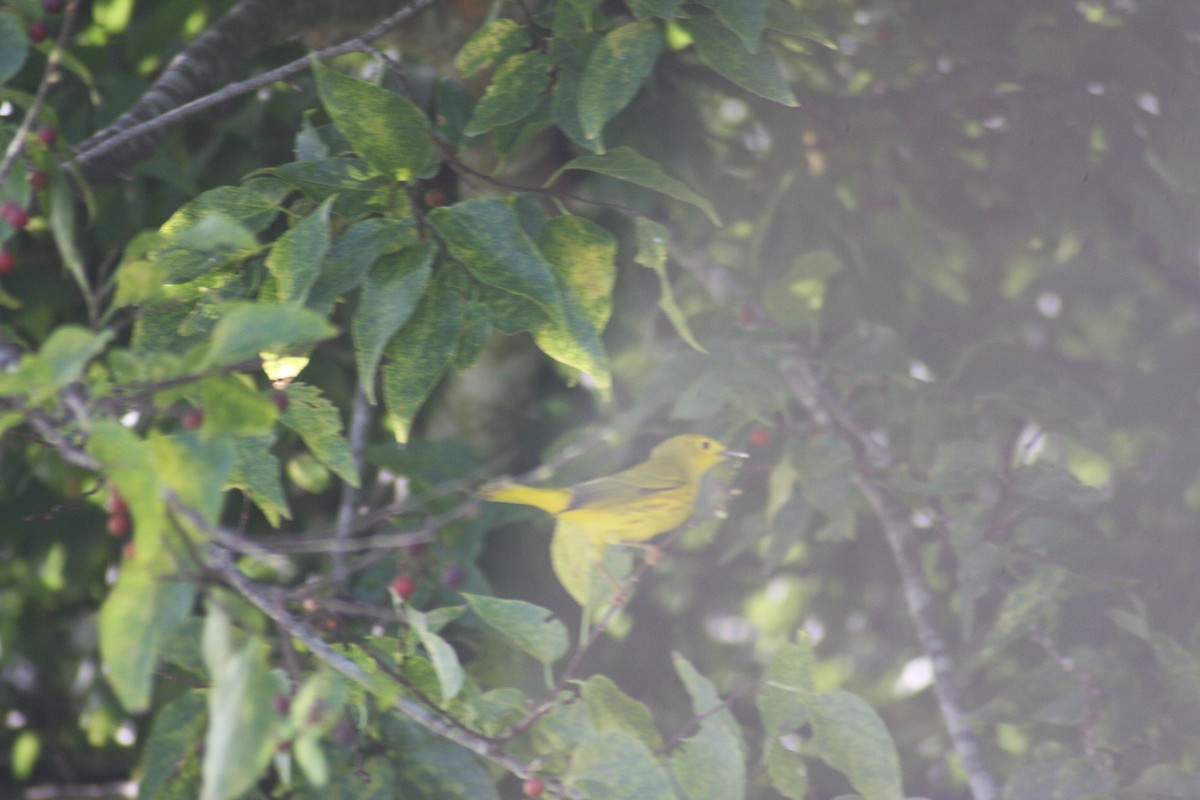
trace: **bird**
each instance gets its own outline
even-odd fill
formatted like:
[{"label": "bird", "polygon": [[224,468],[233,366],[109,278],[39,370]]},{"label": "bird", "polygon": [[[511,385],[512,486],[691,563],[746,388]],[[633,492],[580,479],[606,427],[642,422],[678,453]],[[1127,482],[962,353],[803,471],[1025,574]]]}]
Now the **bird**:
[{"label": "bird", "polygon": [[[556,518],[556,537],[585,537],[588,542],[588,562],[598,566],[619,594],[622,589],[603,562],[604,550],[611,545],[633,546],[645,551],[647,563],[655,564],[660,556],[660,550],[645,541],[682,525],[693,514],[702,479],[711,468],[728,459],[748,457],[746,453],[732,450],[715,439],[697,434],[681,434],[665,440],[652,449],[647,460],[614,474],[585,481],[569,487],[534,487],[503,479],[485,485],[479,490],[480,497],[488,501],[533,506]],[[568,589],[579,600],[578,594]]]}]

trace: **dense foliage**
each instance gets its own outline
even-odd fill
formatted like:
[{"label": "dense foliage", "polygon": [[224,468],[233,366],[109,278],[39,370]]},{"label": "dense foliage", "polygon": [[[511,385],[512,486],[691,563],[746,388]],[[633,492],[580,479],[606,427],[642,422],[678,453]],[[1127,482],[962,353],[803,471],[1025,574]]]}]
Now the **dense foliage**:
[{"label": "dense foliage", "polygon": [[[1165,0],[927,0],[546,0],[542,2],[241,0],[10,0],[0,3],[0,693],[4,782],[65,798],[89,789],[150,798],[324,797],[817,798],[1192,798],[1200,796],[1200,424],[1199,138],[1200,6]],[[752,454],[745,467],[714,472],[696,512],[653,569],[618,547],[606,556],[631,589],[580,607],[562,586],[578,553],[549,552],[544,514],[478,502],[472,488],[503,471],[564,485],[633,463],[669,434],[700,431]]]}]

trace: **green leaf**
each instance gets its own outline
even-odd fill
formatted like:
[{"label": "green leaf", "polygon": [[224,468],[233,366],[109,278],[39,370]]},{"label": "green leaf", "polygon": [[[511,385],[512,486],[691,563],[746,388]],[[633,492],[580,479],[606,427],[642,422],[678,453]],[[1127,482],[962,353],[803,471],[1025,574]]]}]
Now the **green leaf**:
[{"label": "green leaf", "polygon": [[807,705],[814,733],[812,744],[814,752],[830,766],[846,775],[853,787],[867,800],[904,800],[899,759],[894,743],[878,713],[861,698],[845,691],[815,693],[808,698]]},{"label": "green leaf", "polygon": [[444,240],[452,255],[483,283],[522,297],[536,304],[554,321],[562,318],[562,303],[555,277],[550,266],[521,226],[519,218],[510,203],[489,199],[472,199],[447,207],[433,209],[430,218]]},{"label": "green leaf", "polygon": [[358,154],[376,171],[392,179],[403,182],[431,176],[436,170],[437,162],[430,120],[418,107],[397,94],[338,72],[313,58],[311,65],[323,106]]},{"label": "green leaf", "polygon": [[42,345],[38,353],[24,356],[15,372],[0,373],[0,396],[18,394],[27,395],[31,404],[39,404],[79,378],[87,364],[102,351],[112,336],[112,331],[93,332],[77,326],[64,325],[55,329]]},{"label": "green leaf", "polygon": [[776,736],[768,740],[765,756],[767,770],[772,786],[789,800],[806,800],[809,796],[809,783],[807,777],[807,767],[802,755],[783,746]]},{"label": "green leaf", "polygon": [[679,15],[679,9],[683,4],[685,0],[630,0],[629,5],[635,16],[641,19],[652,17],[658,17],[666,19],[673,19]]},{"label": "green leaf", "polygon": [[269,432],[278,418],[278,410],[268,397],[263,396],[244,375],[216,375],[202,380],[187,388],[183,393],[195,399],[204,412],[205,424],[212,426],[218,430],[244,436],[258,436]]},{"label": "green leaf", "polygon": [[388,357],[381,369],[384,396],[395,437],[400,442],[407,441],[411,424],[420,408],[439,382],[452,360],[463,321],[463,302],[457,293],[436,280],[428,290],[410,319],[392,339],[385,352]]},{"label": "green leaf", "polygon": [[6,83],[21,70],[27,56],[29,42],[25,28],[19,17],[12,13],[5,11],[0,11],[0,84]]},{"label": "green leaf", "polygon": [[568,643],[566,627],[544,608],[522,601],[462,593],[463,598],[469,603],[472,609],[483,621],[506,637],[515,645],[543,664],[550,665],[567,653]]},{"label": "green leaf", "polygon": [[170,529],[164,504],[159,492],[159,476],[154,464],[151,448],[129,429],[112,420],[99,420],[93,425],[88,442],[88,452],[100,462],[103,472],[129,505],[134,524],[134,532],[138,564],[169,567],[171,557],[165,552],[163,538]]},{"label": "green leaf", "polygon": [[563,778],[564,783],[583,792],[589,800],[630,800],[634,798],[674,798],[671,780],[666,771],[640,739],[624,731],[611,730],[599,733],[584,740],[574,752],[569,771]]},{"label": "green leaf", "polygon": [[134,713],[146,710],[150,705],[155,667],[162,642],[190,613],[196,588],[192,581],[171,579],[154,568],[149,560],[138,555],[123,562],[116,582],[100,609],[98,628],[100,651],[105,667],[104,673],[118,698],[127,711]]},{"label": "green leaf", "polygon": [[659,278],[660,290],[659,306],[682,340],[696,351],[703,353],[709,352],[696,339],[689,327],[686,316],[675,300],[674,291],[666,271],[669,235],[665,227],[658,223],[639,216],[636,220],[637,254],[634,258],[636,262],[654,271]]},{"label": "green leaf", "polygon": [[828,433],[820,433],[807,440],[803,447],[792,448],[793,463],[797,466],[797,477],[804,499],[829,517],[830,523],[826,530],[828,537],[837,540],[850,538],[854,532],[854,511],[852,485],[851,481],[854,470],[854,455],[848,444],[839,436]]},{"label": "green leaf", "polygon": [[1035,571],[1007,594],[981,649],[981,657],[991,656],[1017,638],[1027,633],[1031,627],[1039,622],[1056,607],[1061,599],[1061,590],[1068,574],[1062,567],[1042,564]]},{"label": "green leaf", "polygon": [[641,88],[645,80],[652,72],[662,46],[662,35],[656,22],[643,21],[628,23],[618,27],[606,34],[592,51],[580,84],[578,101],[581,126],[586,139],[596,139],[604,128],[605,123],[628,105]]},{"label": "green leaf", "polygon": [[344,231],[332,244],[321,265],[320,272],[308,295],[306,306],[320,313],[327,313],[336,298],[357,287],[379,257],[400,247],[408,239],[413,238],[414,224],[411,219],[399,221],[385,218],[370,218],[356,223]]},{"label": "green leaf", "polygon": [[235,461],[225,487],[242,490],[258,506],[272,527],[278,527],[282,519],[290,519],[291,515],[281,481],[281,469],[278,457],[269,451],[277,438],[272,434],[262,436],[239,436],[234,439]]},{"label": "green leaf", "polygon": [[606,389],[612,384],[607,357],[599,337],[612,314],[612,288],[615,278],[616,241],[608,231],[584,218],[572,215],[565,215],[549,220],[538,235],[539,248],[558,279],[564,310],[562,324],[551,323],[535,327],[534,336],[539,348],[555,359],[590,375],[598,389]]},{"label": "green leaf", "polygon": [[386,344],[411,316],[428,282],[437,250],[433,242],[427,241],[380,258],[368,274],[364,283],[362,297],[352,319],[352,333],[360,381],[371,404],[376,403],[375,380],[379,362]]},{"label": "green leaf", "polygon": [[652,752],[663,746],[661,736],[655,726],[652,713],[644,704],[628,696],[606,675],[597,674],[589,677],[581,686],[581,692],[587,707],[589,716],[597,731],[619,730],[637,737]]},{"label": "green leaf", "polygon": [[308,161],[298,161],[258,171],[255,176],[272,176],[286,184],[299,190],[312,201],[321,202],[334,195],[333,212],[349,218],[358,218],[374,211],[382,211],[394,205],[393,181],[372,169],[362,158],[339,156]]},{"label": "green leaf", "polygon": [[[204,743],[200,800],[232,800],[250,789],[262,775],[275,749],[274,729],[276,720],[273,702],[276,691],[276,683],[266,662],[269,646],[258,638],[251,638],[235,651],[229,643],[231,634],[229,621],[215,603],[209,603],[205,627],[205,659],[211,678],[208,700],[209,723]],[[218,646],[210,648],[210,642],[219,642]]]},{"label": "green leaf", "polygon": [[416,633],[427,653],[437,675],[441,690],[443,703],[448,703],[458,695],[462,688],[465,678],[465,674],[454,649],[440,636],[430,630],[427,616],[406,605],[405,612],[406,620]]},{"label": "green leaf", "polygon": [[717,0],[714,9],[717,17],[725,27],[737,35],[746,51],[752,54],[757,53],[760,45],[762,32],[766,22],[766,0]]},{"label": "green leaf", "polygon": [[466,136],[480,135],[500,126],[516,123],[530,115],[536,108],[549,80],[549,72],[552,65],[548,56],[539,52],[527,52],[510,57],[500,66],[486,92],[476,105],[471,119],[464,130]]},{"label": "green leaf", "polygon": [[288,401],[287,408],[280,417],[281,423],[299,434],[312,455],[346,482],[353,486],[359,486],[359,476],[342,429],[342,420],[340,412],[329,400],[322,396],[318,388],[294,380],[284,389]]},{"label": "green leaf", "polygon": [[600,137],[587,137],[580,119],[580,86],[591,54],[601,38],[598,34],[586,32],[559,35],[553,40],[551,56],[554,60],[556,71],[550,106],[551,119],[573,142],[593,152],[602,153],[604,148]]},{"label": "green leaf", "polygon": [[[71,186],[62,172],[55,169],[49,193],[50,199],[49,222],[56,246],[64,264],[87,302],[92,302],[93,293],[90,287],[83,259],[76,241],[76,229],[75,196]],[[5,46],[0,41],[0,51]]]},{"label": "green leaf", "polygon": [[676,779],[687,797],[696,800],[719,797],[731,800],[741,800],[745,795],[746,781],[744,751],[739,726],[731,711],[718,695],[713,684],[677,652],[673,657],[675,667],[691,698],[695,717],[700,720],[700,731],[685,740],[672,757],[672,766]]},{"label": "green leaf", "polygon": [[767,734],[774,737],[798,731],[807,720],[808,716],[804,701],[814,689],[814,657],[811,643],[806,635],[801,634],[797,643],[785,643],[779,647],[766,671],[762,687],[759,691],[756,700]]},{"label": "green leaf", "polygon": [[273,306],[262,303],[237,303],[230,306],[217,322],[212,332],[209,348],[202,363],[203,367],[215,367],[235,364],[255,358],[262,352],[278,353],[308,346],[336,334],[336,329],[327,322],[322,315],[305,308],[290,306]]},{"label": "green leaf", "polygon": [[538,235],[538,247],[567,292],[577,302],[585,316],[597,333],[603,332],[612,314],[612,291],[616,275],[617,242],[608,230],[583,217],[572,215],[562,215],[549,220]]},{"label": "green leaf", "polygon": [[666,174],[658,164],[628,147],[620,147],[604,155],[585,155],[577,157],[561,167],[544,185],[552,185],[564,171],[575,169],[586,170],[628,182],[692,205],[703,211],[715,225],[721,225],[720,219],[711,203],[679,180]]},{"label": "green leaf", "polygon": [[780,72],[775,60],[767,53],[749,53],[736,34],[711,15],[698,15],[688,19],[684,24],[692,36],[701,59],[711,68],[734,83],[753,93],[786,106],[797,106],[798,102]]},{"label": "green leaf", "polygon": [[330,214],[333,199],[332,195],[305,217],[279,237],[266,258],[265,265],[278,282],[281,302],[303,304],[317,277],[321,263],[329,247],[331,231]]},{"label": "green leaf", "polygon": [[197,688],[185,691],[163,706],[156,712],[147,737],[141,759],[141,778],[138,785],[138,800],[167,800],[173,797],[195,796],[199,789],[199,758],[202,738],[206,723],[206,692]]},{"label": "green leaf", "polygon": [[476,30],[455,56],[454,66],[463,77],[469,77],[485,69],[492,68],[525,49],[530,43],[528,31],[513,20],[502,18],[489,21]]},{"label": "green leaf", "polygon": [[278,207],[273,199],[249,188],[225,186],[202,193],[177,210],[159,229],[158,245],[152,256],[170,283],[186,282],[211,272],[221,266],[254,254],[260,248],[255,233],[265,228],[277,215]]}]

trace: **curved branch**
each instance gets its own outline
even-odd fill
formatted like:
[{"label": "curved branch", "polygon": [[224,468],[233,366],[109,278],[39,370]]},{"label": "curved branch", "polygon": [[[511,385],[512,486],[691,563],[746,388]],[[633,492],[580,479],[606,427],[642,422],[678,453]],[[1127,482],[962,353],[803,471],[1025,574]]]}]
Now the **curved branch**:
[{"label": "curved branch", "polygon": [[920,646],[930,660],[934,677],[933,688],[940,712],[975,800],[996,800],[1000,795],[997,782],[986,763],[980,742],[970,727],[969,716],[949,644],[937,623],[934,596],[926,582],[917,548],[916,530],[903,503],[879,483],[875,475],[877,469],[891,466],[893,459],[888,449],[852,416],[839,406],[809,364],[806,354],[797,351],[782,361],[781,369],[791,391],[815,419],[834,428],[862,456],[866,456],[870,464],[858,463],[851,480],[866,499],[879,521],[901,577],[908,613],[914,625]]},{"label": "curved branch", "polygon": [[[308,69],[308,56],[239,83],[228,83],[236,68],[249,56],[305,30],[330,22],[367,24],[400,5],[405,0],[241,0],[170,62],[168,68],[134,106],[106,128],[75,146],[75,164],[86,183],[95,184],[112,180],[116,174],[149,156],[160,140],[175,127],[195,114]],[[359,49],[367,42],[377,39],[430,5],[435,0],[411,0],[363,35],[312,54],[323,61]]]}]

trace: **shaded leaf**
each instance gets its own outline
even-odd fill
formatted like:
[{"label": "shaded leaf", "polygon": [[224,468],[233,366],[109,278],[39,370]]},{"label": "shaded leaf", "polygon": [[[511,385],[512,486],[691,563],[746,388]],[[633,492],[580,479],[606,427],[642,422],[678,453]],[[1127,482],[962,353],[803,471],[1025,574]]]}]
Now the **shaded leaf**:
[{"label": "shaded leaf", "polygon": [[320,265],[329,247],[331,231],[330,214],[333,199],[332,195],[310,213],[280,236],[266,257],[265,264],[278,283],[281,301],[287,303],[304,303],[313,284],[317,278]]},{"label": "shaded leaf", "polygon": [[353,317],[351,327],[360,379],[368,399],[373,405],[376,401],[375,382],[376,373],[385,345],[409,318],[416,307],[431,274],[436,248],[431,241],[402,249],[397,253],[382,256],[367,275],[364,282],[362,298]]},{"label": "shaded leaf", "polygon": [[400,442],[407,441],[411,424],[421,406],[433,391],[453,359],[463,321],[463,303],[456,293],[436,280],[429,288],[411,317],[389,343],[385,351],[387,358],[380,370],[385,401],[395,437]]},{"label": "shaded leaf", "polygon": [[344,481],[354,486],[359,486],[359,476],[343,432],[341,414],[329,400],[322,396],[319,389],[310,385],[295,381],[286,386],[287,408],[280,417],[280,422],[293,430],[299,435],[314,457],[335,473]]},{"label": "shaded leaf", "polygon": [[337,331],[322,316],[308,309],[292,306],[271,306],[260,303],[240,303],[229,306],[213,328],[208,352],[202,363],[207,367],[231,365],[252,359],[264,352],[281,352],[310,345],[334,335]]},{"label": "shaded leaf", "polygon": [[588,713],[597,731],[620,730],[639,738],[652,752],[662,746],[662,740],[649,708],[625,694],[608,676],[597,674],[589,677],[581,686],[582,695],[588,709]]},{"label": "shaded leaf", "polygon": [[692,35],[700,58],[715,71],[746,90],[772,101],[788,106],[797,106],[797,100],[782,75],[773,57],[766,53],[752,53],[747,50],[736,34],[711,15],[697,15],[688,19],[684,24]]},{"label": "shaded leaf", "polygon": [[584,170],[623,180],[692,205],[703,211],[714,224],[721,225],[720,220],[712,204],[681,181],[665,173],[657,162],[645,157],[628,147],[619,147],[604,155],[585,155],[577,157],[563,166],[546,182],[547,186],[552,185],[564,171],[575,169]]},{"label": "shaded leaf", "polygon": [[635,257],[636,262],[654,271],[659,278],[660,288],[659,307],[675,329],[681,339],[696,351],[704,353],[708,352],[696,339],[688,325],[686,316],[675,300],[674,291],[666,271],[668,252],[669,234],[663,225],[639,216],[636,221],[637,243],[638,251]]},{"label": "shaded leaf", "polygon": [[904,800],[899,759],[892,739],[878,713],[857,695],[839,690],[812,694],[806,701],[814,733],[812,744],[814,751],[825,762],[845,775],[857,791],[867,800]]},{"label": "shaded leaf", "polygon": [[486,92],[476,105],[471,119],[464,130],[466,136],[480,135],[500,126],[516,123],[532,114],[540,101],[539,97],[548,85],[551,62],[548,56],[539,52],[528,52],[510,57],[498,69]]}]

